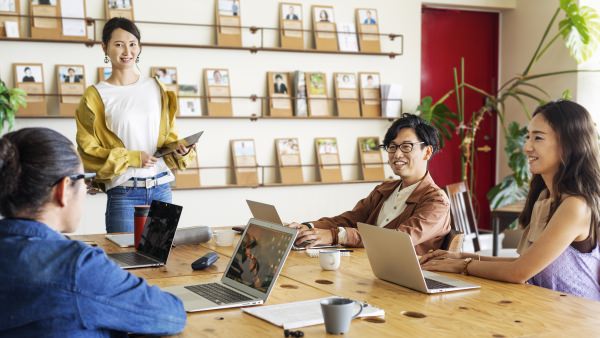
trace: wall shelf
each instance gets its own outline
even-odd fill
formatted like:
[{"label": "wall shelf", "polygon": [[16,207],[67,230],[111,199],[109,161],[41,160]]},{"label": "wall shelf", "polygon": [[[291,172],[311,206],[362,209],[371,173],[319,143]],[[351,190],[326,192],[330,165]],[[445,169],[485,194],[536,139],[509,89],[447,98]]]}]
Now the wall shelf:
[{"label": "wall shelf", "polygon": [[296,184],[270,183],[266,184],[252,185],[251,186],[245,185],[236,185],[230,184],[226,185],[204,186],[189,188],[180,188],[174,187],[173,190],[179,190],[183,191],[190,190],[199,190],[222,189],[249,188],[255,189],[256,188],[283,187],[305,186],[328,185],[350,184],[371,183],[379,183],[384,182],[379,180],[344,180],[346,181],[334,182],[308,182]]}]

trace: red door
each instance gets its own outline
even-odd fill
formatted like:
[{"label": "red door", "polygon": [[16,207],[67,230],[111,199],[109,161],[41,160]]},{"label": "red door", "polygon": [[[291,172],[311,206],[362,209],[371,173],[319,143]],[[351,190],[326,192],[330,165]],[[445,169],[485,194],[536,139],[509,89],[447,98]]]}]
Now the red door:
[{"label": "red door", "polygon": [[[434,102],[454,87],[453,68],[459,69],[461,57],[465,59],[465,81],[494,94],[497,88],[498,70],[498,37],[499,17],[497,13],[423,8],[422,23],[422,60],[421,97],[432,96]],[[479,220],[479,227],[490,228],[490,210],[486,195],[495,182],[496,126],[496,117],[488,115],[484,119],[476,136],[475,147],[480,149],[475,156],[475,195],[472,201]],[[451,141],[446,142],[444,149],[433,158],[429,166],[432,175],[437,184],[441,187],[461,180],[460,156],[458,135],[454,134]],[[481,95],[465,89],[465,122],[470,121],[471,115],[483,105],[484,101]],[[456,101],[453,97],[445,102],[452,110],[456,112]]]}]

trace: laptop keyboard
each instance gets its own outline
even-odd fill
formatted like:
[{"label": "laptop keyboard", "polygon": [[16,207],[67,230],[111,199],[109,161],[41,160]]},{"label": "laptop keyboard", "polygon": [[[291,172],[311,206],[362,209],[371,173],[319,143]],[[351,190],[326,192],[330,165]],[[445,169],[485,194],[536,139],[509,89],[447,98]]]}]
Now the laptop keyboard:
[{"label": "laptop keyboard", "polygon": [[425,281],[428,289],[440,289],[451,288],[455,288],[456,286],[448,284],[431,279],[427,278],[425,278]]},{"label": "laptop keyboard", "polygon": [[207,284],[201,284],[189,286],[185,286],[185,288],[219,305],[236,303],[246,301],[250,301],[251,299],[233,290],[226,287],[219,283],[209,283]]},{"label": "laptop keyboard", "polygon": [[108,255],[108,257],[118,261],[124,263],[128,266],[147,265],[149,264],[158,265],[158,262],[144,256],[140,255],[135,252],[128,252],[124,253],[115,253]]}]

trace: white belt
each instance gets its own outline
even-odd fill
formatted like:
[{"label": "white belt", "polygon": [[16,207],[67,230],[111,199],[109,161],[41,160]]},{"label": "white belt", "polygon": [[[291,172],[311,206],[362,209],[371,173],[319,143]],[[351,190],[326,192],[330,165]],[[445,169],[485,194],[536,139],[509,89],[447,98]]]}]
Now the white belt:
[{"label": "white belt", "polygon": [[148,189],[165,183],[169,182],[171,178],[171,176],[167,174],[167,175],[163,176],[159,178],[148,178],[140,180],[141,179],[135,179],[135,181],[131,179],[127,181],[118,186],[125,187],[133,187],[144,188]]}]

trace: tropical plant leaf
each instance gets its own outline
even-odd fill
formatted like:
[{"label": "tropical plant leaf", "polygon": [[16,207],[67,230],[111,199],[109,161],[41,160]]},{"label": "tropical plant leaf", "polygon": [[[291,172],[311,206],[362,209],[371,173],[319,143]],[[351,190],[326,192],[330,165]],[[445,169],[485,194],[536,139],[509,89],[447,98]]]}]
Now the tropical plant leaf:
[{"label": "tropical plant leaf", "polygon": [[551,98],[550,94],[542,88],[541,87],[531,83],[522,81],[523,82],[519,82],[519,85],[527,86],[535,89],[539,91],[544,94],[547,98]]},{"label": "tropical plant leaf", "polygon": [[490,202],[490,207],[492,210],[527,198],[529,188],[527,185],[523,185],[519,186],[516,181],[513,175],[508,175],[497,185],[492,188],[487,194],[488,201]]},{"label": "tropical plant leaf", "polygon": [[578,63],[582,63],[588,60],[597,50],[600,43],[600,18],[595,10],[586,6],[578,6],[575,1],[561,1],[560,7],[565,13],[565,18],[559,22],[559,31],[570,53]]}]

